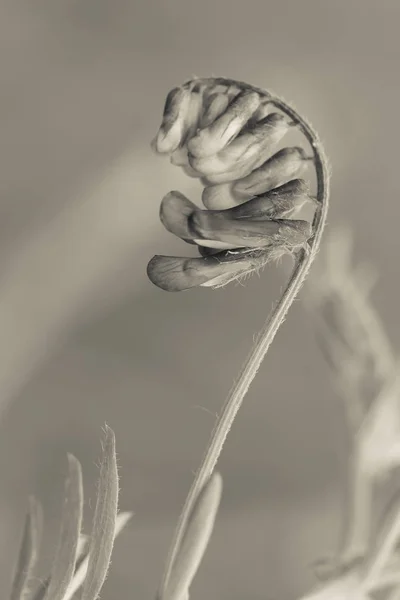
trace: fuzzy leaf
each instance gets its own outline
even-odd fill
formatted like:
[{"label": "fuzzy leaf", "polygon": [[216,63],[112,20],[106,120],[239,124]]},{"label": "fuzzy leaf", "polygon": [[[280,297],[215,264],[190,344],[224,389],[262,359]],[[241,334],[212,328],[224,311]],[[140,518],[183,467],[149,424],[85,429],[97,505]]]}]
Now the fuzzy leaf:
[{"label": "fuzzy leaf", "polygon": [[93,522],[89,551],[89,559],[87,573],[83,587],[82,600],[96,600],[105,580],[109,566],[114,541],[118,499],[118,477],[115,447],[115,436],[110,427],[106,426],[105,435],[97,498]]},{"label": "fuzzy leaf", "polygon": [[58,545],[50,578],[50,583],[45,596],[46,600],[62,600],[73,576],[77,557],[77,551],[82,521],[83,503],[83,496],[82,473],[81,466],[78,460],[71,453],[68,455],[69,471],[65,486],[65,496]]},{"label": "fuzzy leaf", "polygon": [[[85,579],[88,567],[89,557],[88,552],[85,552],[80,560],[78,561],[75,573],[72,581],[63,600],[71,600],[76,592],[82,585]],[[122,512],[118,514],[116,521],[115,534],[115,539],[128,522],[132,516],[133,512]]]}]

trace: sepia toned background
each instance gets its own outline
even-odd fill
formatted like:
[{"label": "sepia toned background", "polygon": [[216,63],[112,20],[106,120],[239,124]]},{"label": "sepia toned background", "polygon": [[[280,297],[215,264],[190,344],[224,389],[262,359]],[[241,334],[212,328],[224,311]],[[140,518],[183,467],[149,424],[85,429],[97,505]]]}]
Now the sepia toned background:
[{"label": "sepia toned background", "polygon": [[[46,576],[54,551],[68,451],[80,458],[84,468],[86,532],[90,526],[100,451],[101,426],[106,422],[115,430],[121,479],[121,509],[136,513],[116,544],[111,571],[102,593],[103,600],[154,597],[173,529],[218,412],[262,322],[278,296],[291,266],[271,267],[242,286],[168,294],[153,287],[145,277],[146,264],[153,254],[179,254],[187,248],[163,230],[157,215],[162,195],[176,188],[198,201],[200,188],[166,161],[152,155],[149,144],[159,125],[164,98],[168,90],[193,75],[220,75],[243,80],[279,93],[312,121],[325,143],[332,170],[332,201],[328,227],[345,222],[355,230],[356,256],[372,260],[381,275],[374,297],[395,346],[400,347],[398,263],[399,246],[399,118],[400,4],[395,0],[201,0],[2,0],[0,10],[0,595],[6,597],[29,495],[34,492],[44,504],[46,532],[39,576]],[[312,561],[333,552],[339,534],[347,452],[343,411],[315,339],[312,319],[298,300],[281,329],[233,427],[219,465],[224,479],[223,499],[212,542],[193,588],[193,598],[269,599],[299,597],[313,582]]]}]

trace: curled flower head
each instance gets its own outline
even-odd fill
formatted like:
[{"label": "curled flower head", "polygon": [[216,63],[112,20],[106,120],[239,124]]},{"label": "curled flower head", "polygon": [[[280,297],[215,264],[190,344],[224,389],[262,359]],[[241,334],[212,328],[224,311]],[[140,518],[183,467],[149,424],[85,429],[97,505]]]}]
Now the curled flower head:
[{"label": "curled flower head", "polygon": [[289,111],[267,92],[240,82],[218,78],[192,80],[169,92],[165,103],[162,124],[151,146],[158,154],[169,154],[172,163],[183,168],[189,176],[199,178],[204,185],[202,199],[205,209],[201,209],[178,191],[171,191],[161,202],[160,218],[166,229],[188,243],[197,246],[200,256],[191,258],[156,255],[149,263],[146,273],[154,284],[167,291],[179,291],[198,286],[220,287],[263,266],[287,253],[295,255],[300,250],[307,250],[314,233],[312,222],[294,218],[305,202],[316,203],[306,182],[301,178],[312,160],[301,146],[277,148],[287,131],[300,124],[293,118],[293,111]]}]

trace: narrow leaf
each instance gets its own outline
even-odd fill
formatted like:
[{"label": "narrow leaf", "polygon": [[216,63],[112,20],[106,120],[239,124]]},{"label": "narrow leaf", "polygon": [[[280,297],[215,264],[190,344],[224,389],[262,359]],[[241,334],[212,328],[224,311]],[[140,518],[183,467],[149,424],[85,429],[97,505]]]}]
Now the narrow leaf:
[{"label": "narrow leaf", "polygon": [[[76,571],[70,586],[63,600],[70,600],[81,586],[85,579],[88,567],[89,557],[88,553],[85,553],[82,557],[82,559],[78,561]],[[115,534],[115,539],[131,518],[133,513],[129,512],[122,512],[118,514],[116,521]]]},{"label": "narrow leaf", "polygon": [[[83,559],[87,557],[88,535],[80,534],[77,548],[75,569],[74,578],[76,573],[80,566]],[[37,590],[32,600],[43,600],[46,594],[46,592],[50,584],[51,578],[49,575],[47,578],[43,580],[40,586]],[[73,582],[72,579],[71,586]]]},{"label": "narrow leaf", "polygon": [[43,514],[41,505],[37,499],[30,495],[28,512],[26,517],[22,540],[11,592],[10,596],[10,600],[22,600],[27,596],[29,589],[29,581],[32,575],[38,556],[42,533],[43,523]]},{"label": "narrow leaf", "polygon": [[46,600],[62,600],[74,574],[80,533],[82,521],[83,500],[82,472],[80,463],[73,455],[69,454],[68,457],[69,467],[69,471],[65,486],[65,496],[58,545],[56,552],[52,570],[50,577],[50,583],[45,596]]},{"label": "narrow leaf", "polygon": [[190,587],[198,569],[210,539],[219,505],[222,491],[222,479],[219,473],[213,473],[203,488],[194,507],[172,568],[170,577],[161,595],[163,600],[182,600],[188,597]]},{"label": "narrow leaf", "polygon": [[118,477],[115,448],[115,436],[110,427],[106,426],[104,443],[97,498],[91,534],[89,553],[89,560],[87,572],[83,587],[82,600],[96,600],[106,577],[110,562],[114,539],[118,500]]}]

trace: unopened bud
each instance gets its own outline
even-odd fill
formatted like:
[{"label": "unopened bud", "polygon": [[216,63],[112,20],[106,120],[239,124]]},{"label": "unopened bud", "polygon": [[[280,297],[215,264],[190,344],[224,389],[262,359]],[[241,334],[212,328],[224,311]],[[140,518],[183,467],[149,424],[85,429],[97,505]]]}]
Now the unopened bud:
[{"label": "unopened bud", "polygon": [[248,175],[259,162],[263,162],[265,158],[282,138],[290,126],[286,119],[278,113],[271,113],[248,131],[237,136],[237,138],[225,148],[214,156],[200,157],[189,155],[189,159],[191,166],[213,181],[218,179],[217,183],[225,183]]},{"label": "unopened bud", "polygon": [[222,210],[230,208],[237,205],[242,200],[238,200],[237,197],[232,190],[233,183],[225,183],[216,185],[206,186],[202,193],[202,202],[207,209]]},{"label": "unopened bud", "polygon": [[215,184],[231,182],[248,176],[265,161],[285,134],[290,126],[286,119],[278,113],[271,113],[267,117],[239,136],[226,148],[215,156],[197,159],[189,154],[190,164],[207,178],[208,183]]},{"label": "unopened bud", "polygon": [[229,103],[229,98],[227,94],[218,93],[220,94],[211,94],[206,100],[204,104],[203,110],[203,114],[200,119],[199,126],[202,129],[208,127],[218,118],[224,113]]},{"label": "unopened bud", "polygon": [[163,115],[163,119],[158,133],[155,139],[154,145],[157,152],[162,153],[167,153],[172,152],[178,148],[181,142],[184,131],[185,124],[184,120],[188,112],[190,101],[190,91],[182,88],[175,88],[169,92],[166,100]]},{"label": "unopened bud", "polygon": [[294,177],[298,177],[306,170],[308,163],[305,151],[300,147],[293,147],[291,148],[284,148],[278,152],[265,162],[261,166],[245,177],[235,182],[233,189],[234,193],[244,198],[247,197],[260,194],[282,185]]},{"label": "unopened bud", "polygon": [[267,117],[270,111],[270,105],[269,101],[262,103],[259,107],[255,112],[249,121],[247,126],[250,127],[254,126],[256,123],[262,120],[266,117]]},{"label": "unopened bud", "polygon": [[188,140],[192,138],[195,134],[199,126],[199,124],[203,110],[203,95],[201,91],[197,89],[192,89],[190,94],[189,101],[189,106],[186,114],[184,118],[185,125],[183,135],[181,142],[182,145]]},{"label": "unopened bud", "polygon": [[[214,206],[210,206],[208,200],[206,208],[214,210],[213,212],[221,212],[230,218],[239,219],[249,219],[253,220],[262,219],[279,219],[291,215],[302,207],[304,203],[310,200],[308,184],[303,180],[297,179],[289,182],[262,195],[258,196],[246,201],[238,201],[230,206],[222,206],[222,211],[216,210]],[[211,204],[223,203],[224,198],[216,196],[212,200]],[[227,184],[213,187],[218,188],[224,188]]]},{"label": "unopened bud", "polygon": [[197,85],[190,88],[174,88],[168,95],[165,104],[162,123],[159,131],[153,143],[154,149],[160,153],[169,153],[173,152],[183,144],[187,138],[192,137],[197,129],[202,111],[202,106],[203,102],[202,91]]},{"label": "unopened bud", "polygon": [[194,169],[190,165],[182,166],[184,173],[190,177],[195,178],[199,178],[200,174]]},{"label": "unopened bud", "polygon": [[232,101],[224,113],[209,126],[199,131],[188,143],[189,152],[196,157],[207,157],[215,154],[222,150],[231,140],[237,136],[258,107],[260,103],[260,96],[255,92],[243,91]]},{"label": "unopened bud", "polygon": [[[294,228],[295,234],[294,234],[290,226],[287,228],[286,221],[262,220],[236,219],[230,218],[222,212],[214,213],[211,211],[195,211],[189,219],[190,227],[191,228],[195,243],[213,248],[217,247],[234,248],[249,247],[247,248],[260,248],[269,246],[273,244],[278,240],[281,245],[283,237],[291,246],[294,235],[299,231]],[[299,228],[302,229],[303,225]]]},{"label": "unopened bud", "polygon": [[183,145],[173,152],[170,157],[170,161],[174,166],[178,166],[183,168],[184,172],[189,176],[195,178],[199,178],[200,176],[199,172],[194,169],[190,164],[188,158],[188,153],[187,149],[185,145]]},{"label": "unopened bud", "polygon": [[160,288],[170,292],[181,291],[198,286],[223,286],[242,274],[253,269],[256,259],[244,254],[232,255],[225,252],[220,252],[212,256],[193,258],[188,258],[156,255],[150,261],[147,267],[147,274],[150,280]]},{"label": "unopened bud", "polygon": [[175,235],[186,241],[191,241],[193,237],[188,224],[188,219],[198,207],[182,194],[178,191],[171,191],[162,200],[160,208],[160,220],[166,229]]},{"label": "unopened bud", "polygon": [[180,146],[182,147],[179,147],[171,154],[170,161],[174,166],[189,166],[188,153],[187,148],[184,146]]}]

